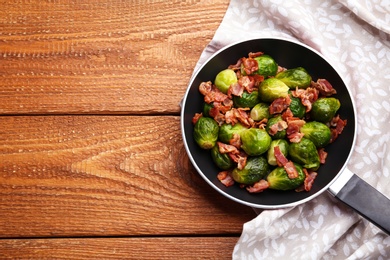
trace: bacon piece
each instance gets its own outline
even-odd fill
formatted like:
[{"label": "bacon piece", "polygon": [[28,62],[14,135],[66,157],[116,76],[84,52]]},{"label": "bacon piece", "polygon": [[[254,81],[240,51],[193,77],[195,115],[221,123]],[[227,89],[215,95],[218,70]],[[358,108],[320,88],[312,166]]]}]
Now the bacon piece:
[{"label": "bacon piece", "polygon": [[288,176],[290,179],[294,179],[299,177],[299,174],[295,166],[292,161],[289,161],[283,166],[286,171]]},{"label": "bacon piece", "polygon": [[229,89],[228,90],[227,94],[230,99],[232,98],[232,95],[241,97],[244,91],[244,87],[240,84],[237,82],[235,83],[230,85]]},{"label": "bacon piece", "polygon": [[233,186],[235,182],[234,181],[232,177],[231,176],[229,171],[223,171],[218,173],[217,177],[220,182],[227,187]]},{"label": "bacon piece", "polygon": [[231,140],[229,140],[229,144],[235,146],[236,148],[240,148],[242,143],[241,140],[240,135],[236,133],[234,133]]},{"label": "bacon piece", "polygon": [[248,55],[248,57],[253,58],[259,57],[260,56],[264,54],[263,52],[249,52]]},{"label": "bacon piece", "polygon": [[292,117],[294,118],[289,118],[287,123],[288,125],[286,133],[287,133],[287,137],[290,141],[291,142],[299,142],[303,136],[303,135],[304,134],[299,132],[301,127],[306,123],[305,121],[298,118],[296,118]]},{"label": "bacon piece", "polygon": [[255,81],[253,77],[247,76],[242,76],[238,81],[238,83],[249,93],[251,93],[258,88],[255,87]]},{"label": "bacon piece", "polygon": [[282,114],[282,119],[285,121],[287,121],[293,118],[294,118],[294,116],[290,108],[287,108]]},{"label": "bacon piece", "polygon": [[326,159],[328,154],[327,153],[324,148],[320,148],[319,150],[318,148],[318,154],[320,159],[320,163],[323,164],[325,164]]},{"label": "bacon piece", "polygon": [[274,149],[274,155],[276,159],[276,161],[278,166],[281,167],[288,163],[288,160],[281,151],[279,147],[280,146],[275,146]]},{"label": "bacon piece", "polygon": [[344,128],[347,124],[347,120],[342,120],[338,115],[332,119],[330,123],[331,134],[331,138],[330,143],[333,143],[337,138],[339,134],[341,134],[344,129]]},{"label": "bacon piece", "polygon": [[315,88],[309,87],[305,89],[296,88],[296,90],[291,92],[293,96],[301,99],[301,103],[306,107],[306,112],[308,112],[311,110],[312,106],[312,104],[318,99],[319,91]]},{"label": "bacon piece", "polygon": [[241,151],[241,152],[237,154],[231,153],[228,154],[229,156],[233,161],[237,163],[237,168],[240,170],[242,170],[245,166],[247,162],[247,154]]},{"label": "bacon piece", "polygon": [[249,75],[258,70],[258,63],[255,59],[250,57],[248,58],[243,57],[242,59],[242,63],[244,71],[245,71],[246,75]]},{"label": "bacon piece", "polygon": [[215,101],[219,102],[223,102],[228,96],[220,91],[216,86],[211,83],[211,81],[207,81],[209,82],[202,82],[199,86],[199,90],[202,95],[204,95],[204,101],[209,104]]},{"label": "bacon piece", "polygon": [[259,86],[264,80],[264,76],[256,74],[250,76],[254,79],[254,83],[255,87],[259,87]]},{"label": "bacon piece", "polygon": [[229,65],[228,68],[233,70],[235,71],[239,71],[241,70],[242,58],[241,58],[237,60],[236,64]]},{"label": "bacon piece", "polygon": [[274,135],[278,132],[287,129],[288,125],[286,121],[282,120],[279,121],[271,126],[270,126],[269,130],[269,134],[273,136]]},{"label": "bacon piece", "polygon": [[248,112],[251,110],[248,108],[233,108],[225,114],[225,117],[226,123],[229,123],[233,125],[238,122],[247,127],[251,127],[255,124],[254,123],[253,119],[251,119]]},{"label": "bacon piece", "polygon": [[217,142],[218,148],[219,148],[219,152],[222,154],[229,153],[239,154],[239,150],[235,146],[227,144],[221,142]]},{"label": "bacon piece", "polygon": [[261,180],[255,183],[251,186],[247,186],[246,189],[251,193],[259,193],[265,190],[269,187],[269,183],[266,180],[262,179]]},{"label": "bacon piece", "polygon": [[212,90],[212,82],[210,81],[206,81],[208,82],[201,82],[201,84],[199,86],[199,90],[201,94],[205,96],[206,95]]},{"label": "bacon piece", "polygon": [[195,124],[196,124],[196,123],[199,119],[199,118],[203,116],[203,114],[201,113],[195,113],[194,117],[192,119],[192,123]]},{"label": "bacon piece", "polygon": [[267,118],[263,118],[263,119],[257,122],[254,122],[254,127],[258,127],[260,129],[266,129],[266,127],[268,120]]},{"label": "bacon piece", "polygon": [[269,113],[272,114],[281,113],[288,108],[291,102],[291,100],[290,96],[288,96],[284,98],[278,98],[273,101],[269,107]]},{"label": "bacon piece", "polygon": [[313,171],[309,173],[308,173],[307,169],[304,168],[303,170],[306,176],[305,180],[304,181],[304,188],[306,191],[310,191],[314,182],[314,181],[318,174],[316,174],[318,173]]},{"label": "bacon piece", "polygon": [[332,96],[332,95],[337,93],[337,92],[329,82],[325,79],[318,79],[317,82],[311,82],[311,86],[317,89],[321,95],[326,96]]}]

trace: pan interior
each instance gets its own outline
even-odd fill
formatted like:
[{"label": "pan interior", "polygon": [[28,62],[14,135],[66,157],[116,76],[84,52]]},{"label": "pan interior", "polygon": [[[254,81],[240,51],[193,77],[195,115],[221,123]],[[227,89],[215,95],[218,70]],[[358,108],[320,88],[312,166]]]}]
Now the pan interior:
[{"label": "pan interior", "polygon": [[[327,188],[338,173],[342,170],[346,163],[353,145],[355,132],[355,119],[353,103],[347,88],[342,79],[333,67],[323,58],[311,49],[298,43],[280,39],[254,39],[229,46],[213,55],[199,70],[192,79],[184,99],[182,110],[182,128],[184,140],[189,157],[197,171],[211,186],[224,195],[240,203],[254,207],[263,208],[275,208],[293,205],[306,201],[316,196]],[[336,141],[326,147],[328,155],[325,165],[321,165],[316,179],[310,192],[278,191],[269,189],[259,194],[251,194],[237,185],[226,188],[216,177],[220,170],[214,165],[209,152],[198,147],[193,138],[193,130],[192,117],[203,110],[203,97],[198,90],[199,84],[204,81],[213,81],[217,73],[226,68],[231,64],[235,64],[239,58],[247,56],[249,52],[261,51],[273,57],[280,66],[287,68],[304,67],[315,81],[319,78],[326,78],[338,92],[334,97],[340,99],[341,107],[338,113],[342,119],[347,119],[347,125],[342,133]]]}]

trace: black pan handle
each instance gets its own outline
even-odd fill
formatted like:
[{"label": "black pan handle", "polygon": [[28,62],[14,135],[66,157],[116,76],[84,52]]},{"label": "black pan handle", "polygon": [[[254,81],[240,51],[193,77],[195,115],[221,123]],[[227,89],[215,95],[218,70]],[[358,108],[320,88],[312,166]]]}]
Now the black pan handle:
[{"label": "black pan handle", "polygon": [[337,198],[352,208],[365,218],[374,224],[390,236],[390,199],[388,198],[359,177],[347,169],[345,169],[334,183],[329,188],[330,192]]}]

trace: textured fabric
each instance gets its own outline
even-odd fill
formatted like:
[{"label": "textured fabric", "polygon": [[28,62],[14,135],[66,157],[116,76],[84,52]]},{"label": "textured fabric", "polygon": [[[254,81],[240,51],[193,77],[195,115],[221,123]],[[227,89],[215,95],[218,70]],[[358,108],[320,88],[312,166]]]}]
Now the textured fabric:
[{"label": "textured fabric", "polygon": [[[232,0],[223,20],[214,37],[203,53],[198,63],[198,67],[215,51],[226,45],[240,40],[259,37],[277,36],[298,40],[321,52],[335,67],[344,79],[351,91],[357,108],[357,141],[347,168],[390,198],[390,134],[388,130],[390,125],[390,0],[369,0],[365,1],[347,0],[327,0],[323,1],[305,0]],[[311,201],[293,208],[263,211],[254,219],[244,225],[242,234],[234,249],[233,259],[390,259],[390,240],[388,236],[348,207],[325,192]]]}]

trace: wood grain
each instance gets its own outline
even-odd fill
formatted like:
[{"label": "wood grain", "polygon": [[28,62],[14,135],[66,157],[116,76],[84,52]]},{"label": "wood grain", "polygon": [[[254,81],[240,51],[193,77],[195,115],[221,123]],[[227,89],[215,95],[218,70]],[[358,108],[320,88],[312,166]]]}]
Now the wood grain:
[{"label": "wood grain", "polygon": [[227,259],[231,259],[233,248],[239,237],[189,237],[185,238],[175,237],[170,237],[166,238],[111,238],[107,239],[103,238],[97,239],[48,239],[0,240],[0,258],[5,259],[82,259],[160,259],[216,259],[220,260]]},{"label": "wood grain", "polygon": [[209,187],[194,170],[184,149],[180,130],[179,117],[175,116],[28,116],[13,117],[5,116],[0,118],[0,213],[0,237],[19,236],[24,237],[105,236],[219,234],[239,234],[242,229],[242,224],[255,216],[252,209],[233,203]]},{"label": "wood grain", "polygon": [[222,19],[228,5],[229,0],[203,1],[192,0],[182,1],[121,1],[117,0],[77,1],[50,1],[33,0],[29,1],[5,1],[2,5],[2,14],[0,18],[0,114],[69,114],[92,113],[96,114],[117,113],[145,114],[152,113],[173,114],[179,111],[179,103],[186,89],[194,67],[202,51],[211,39]]}]

